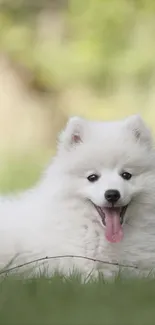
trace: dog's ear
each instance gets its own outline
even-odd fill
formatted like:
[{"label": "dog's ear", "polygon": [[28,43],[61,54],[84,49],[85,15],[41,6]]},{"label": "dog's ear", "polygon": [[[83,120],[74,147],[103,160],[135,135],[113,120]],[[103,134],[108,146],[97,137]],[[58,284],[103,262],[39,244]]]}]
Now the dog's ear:
[{"label": "dog's ear", "polygon": [[83,142],[84,134],[84,129],[86,122],[83,118],[77,117],[74,117],[70,118],[63,132],[60,134],[59,139],[59,148],[69,149],[78,145]]},{"label": "dog's ear", "polygon": [[152,144],[152,136],[151,132],[143,120],[140,115],[134,115],[129,117],[125,120],[127,128],[132,132],[132,133],[135,139],[136,140],[150,147]]}]

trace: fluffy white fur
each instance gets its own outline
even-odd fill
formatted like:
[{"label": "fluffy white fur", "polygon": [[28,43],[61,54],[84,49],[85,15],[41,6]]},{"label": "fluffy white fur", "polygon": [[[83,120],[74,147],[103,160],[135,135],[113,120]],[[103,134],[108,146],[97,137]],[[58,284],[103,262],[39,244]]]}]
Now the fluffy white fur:
[{"label": "fluffy white fur", "polygon": [[[70,119],[59,140],[57,154],[37,185],[32,189],[16,197],[0,197],[0,268],[5,267],[15,255],[14,266],[21,263],[30,261],[36,258],[59,255],[80,255],[109,262],[116,262],[122,264],[137,265],[141,268],[152,268],[155,263],[155,153],[150,132],[139,116],[132,116],[124,120],[113,122],[93,122],[78,118]],[[118,189],[121,194],[119,204],[124,205],[129,204],[125,217],[125,222],[123,226],[124,238],[120,243],[109,243],[105,237],[105,230],[100,217],[92,203],[101,206],[106,205],[104,194],[106,190],[112,188]],[[108,276],[116,269],[112,266],[82,259],[64,258],[48,261],[48,275],[57,267],[66,273],[71,271],[73,266],[84,273],[101,270]],[[96,183],[90,183],[87,178],[92,173],[97,173],[101,176]],[[123,171],[129,171],[133,176],[129,181],[123,180],[119,174]]]}]

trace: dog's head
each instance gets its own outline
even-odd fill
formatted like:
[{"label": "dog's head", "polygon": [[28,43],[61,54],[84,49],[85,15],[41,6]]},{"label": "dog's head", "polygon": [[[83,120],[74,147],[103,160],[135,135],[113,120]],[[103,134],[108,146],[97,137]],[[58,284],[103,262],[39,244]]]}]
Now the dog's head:
[{"label": "dog's head", "polygon": [[74,195],[83,200],[90,203],[92,208],[92,213],[97,211],[105,228],[106,238],[111,242],[117,242],[121,240],[123,233],[122,226],[128,218],[130,207],[136,204],[149,204],[151,199],[149,196],[154,187],[155,191],[154,171],[155,165],[155,159],[151,133],[143,121],[139,116],[132,116],[124,120],[113,122],[94,122],[79,118],[71,118],[68,123],[66,128],[63,132],[60,137],[58,152],[58,156],[61,161],[63,170],[69,178],[68,183],[71,183],[71,195]]}]

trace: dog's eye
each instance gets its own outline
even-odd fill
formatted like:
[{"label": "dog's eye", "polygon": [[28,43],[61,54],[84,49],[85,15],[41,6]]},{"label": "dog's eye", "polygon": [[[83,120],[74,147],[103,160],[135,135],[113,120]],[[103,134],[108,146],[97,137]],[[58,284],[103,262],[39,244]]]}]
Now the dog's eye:
[{"label": "dog's eye", "polygon": [[133,175],[127,172],[123,172],[121,175],[121,177],[125,180],[130,180],[132,176]]},{"label": "dog's eye", "polygon": [[99,175],[95,174],[92,174],[87,177],[87,178],[89,182],[95,182],[99,179]]}]

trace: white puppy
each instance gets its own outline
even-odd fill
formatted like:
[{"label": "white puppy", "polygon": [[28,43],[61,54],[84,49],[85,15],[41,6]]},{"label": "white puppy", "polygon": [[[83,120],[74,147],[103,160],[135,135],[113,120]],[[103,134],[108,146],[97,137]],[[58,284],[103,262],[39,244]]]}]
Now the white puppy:
[{"label": "white puppy", "polygon": [[83,256],[108,262],[107,264],[79,258],[59,258],[47,261],[49,275],[57,268],[68,274],[74,267],[83,272],[102,271],[108,276],[116,269],[109,262],[127,265],[136,265],[140,268],[152,268],[155,264],[155,152],[153,147],[151,134],[139,116],[132,116],[127,119],[115,122],[94,122],[75,117],[69,120],[66,128],[60,136],[57,153],[53,161],[37,185],[32,189],[16,197],[0,197],[0,267],[4,268],[15,255],[13,266],[46,256],[67,255]]}]

